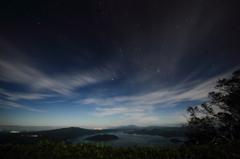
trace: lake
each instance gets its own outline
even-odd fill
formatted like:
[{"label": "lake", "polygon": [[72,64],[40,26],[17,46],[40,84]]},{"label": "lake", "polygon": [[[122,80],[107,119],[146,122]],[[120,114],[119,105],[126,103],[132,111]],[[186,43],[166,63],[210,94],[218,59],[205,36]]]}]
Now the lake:
[{"label": "lake", "polygon": [[[105,134],[108,134],[115,135],[119,137],[119,139],[106,141],[103,142],[110,145],[113,144],[114,147],[118,147],[133,146],[137,144],[139,146],[152,146],[156,147],[165,146],[179,146],[184,143],[174,143],[170,141],[170,140],[174,138],[176,139],[185,140],[185,138],[183,137],[164,137],[160,136],[144,135],[141,134],[141,135],[128,134],[124,133],[121,131],[117,132],[109,132]],[[76,138],[67,140],[68,142],[77,143],[82,143],[86,142],[87,143],[91,143],[95,144],[97,143],[101,143],[101,141],[98,141],[82,140],[88,137],[96,135],[102,134],[104,133],[99,133],[97,134],[96,134],[80,136]]]}]

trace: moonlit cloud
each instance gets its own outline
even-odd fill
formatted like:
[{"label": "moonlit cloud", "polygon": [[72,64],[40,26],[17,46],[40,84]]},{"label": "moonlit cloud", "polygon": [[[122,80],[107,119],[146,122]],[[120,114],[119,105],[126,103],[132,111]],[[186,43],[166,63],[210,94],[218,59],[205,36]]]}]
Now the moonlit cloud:
[{"label": "moonlit cloud", "polygon": [[16,108],[25,109],[31,111],[42,112],[46,112],[48,111],[35,109],[27,107],[26,107],[14,102],[4,100],[0,100],[0,106],[3,108],[11,109]]},{"label": "moonlit cloud", "polygon": [[5,89],[0,88],[0,98],[2,95],[1,108],[9,108],[13,107],[18,108],[25,109],[33,111],[46,112],[44,111],[38,110],[31,108],[25,107],[16,103],[9,101],[24,100],[32,100],[30,101],[45,99],[49,99],[55,97],[57,97],[61,95],[67,97],[71,97],[74,93],[75,89],[102,82],[106,80],[109,80],[114,77],[114,72],[110,71],[110,69],[106,68],[100,69],[102,68],[95,68],[90,70],[78,72],[63,74],[59,74],[51,76],[45,74],[35,68],[34,67],[22,62],[12,62],[0,60],[0,71],[1,69],[0,81],[5,81],[11,83],[18,84],[23,86],[29,90],[29,92],[22,93],[20,92],[15,92],[15,90],[9,91],[3,90]]},{"label": "moonlit cloud", "polygon": [[138,121],[141,120],[145,120],[145,122],[156,120],[158,120],[158,117],[150,116],[147,114],[150,113],[150,115],[153,108],[150,106],[139,106],[135,107],[121,106],[123,107],[119,106],[118,107],[104,108],[96,108],[96,111],[98,111],[98,113],[93,113],[93,115],[99,117],[112,115],[116,116],[120,115],[119,118],[123,118],[129,120],[134,120]]},{"label": "moonlit cloud", "polygon": [[[50,91],[64,95],[69,95],[77,88],[87,86],[93,84],[94,84],[107,80],[109,80],[115,76],[115,73],[110,70],[111,69],[105,68],[95,68],[85,71],[80,71],[72,73],[56,75],[52,76],[48,76],[36,69],[32,66],[30,66],[24,63],[19,62],[15,63],[16,62],[10,62],[1,60],[0,63],[0,71],[1,69],[2,73],[0,76],[0,80],[9,82],[13,83],[22,84],[27,86],[38,91],[50,90]],[[44,96],[43,94],[42,97]]]},{"label": "moonlit cloud", "polygon": [[31,100],[43,99],[46,98],[53,97],[53,95],[44,94],[30,93],[10,93],[0,88],[0,94],[4,95],[6,99],[11,100],[18,100],[22,99]]},{"label": "moonlit cloud", "polygon": [[[77,101],[76,103],[95,106],[96,107],[94,115],[99,117],[113,115],[118,115],[129,118],[136,119],[145,118],[146,115],[148,119],[158,119],[158,117],[150,116],[155,114],[151,112],[159,108],[174,107],[178,105],[178,103],[196,101],[200,103],[207,102],[208,98],[207,97],[207,93],[213,91],[217,81],[216,79],[224,77],[229,76],[230,72],[225,73],[220,75],[206,80],[199,80],[193,81],[189,83],[183,83],[171,88],[157,91],[140,95],[125,96],[121,96],[110,98],[89,98]],[[176,118],[182,118],[178,114]]]},{"label": "moonlit cloud", "polygon": [[88,98],[86,99],[77,101],[74,103],[80,103],[88,105],[89,104],[97,105],[106,106],[111,106],[115,104],[115,101],[111,99],[98,99],[92,98]]}]

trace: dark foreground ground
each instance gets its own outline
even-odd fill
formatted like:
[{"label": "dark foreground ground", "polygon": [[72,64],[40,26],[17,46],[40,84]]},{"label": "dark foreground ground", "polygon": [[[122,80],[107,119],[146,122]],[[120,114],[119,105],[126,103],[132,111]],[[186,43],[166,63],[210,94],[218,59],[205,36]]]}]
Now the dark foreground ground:
[{"label": "dark foreground ground", "polygon": [[217,159],[235,159],[240,158],[240,142],[236,141],[228,144],[220,145],[210,144],[212,145],[184,145],[176,147],[137,147],[139,146],[130,147],[116,148],[106,145],[99,144],[95,145],[87,143],[72,144],[68,144],[64,142],[56,142],[42,141],[36,144],[21,145],[5,144],[0,144],[0,159],[27,159],[25,158],[33,159],[83,159],[133,159]]}]

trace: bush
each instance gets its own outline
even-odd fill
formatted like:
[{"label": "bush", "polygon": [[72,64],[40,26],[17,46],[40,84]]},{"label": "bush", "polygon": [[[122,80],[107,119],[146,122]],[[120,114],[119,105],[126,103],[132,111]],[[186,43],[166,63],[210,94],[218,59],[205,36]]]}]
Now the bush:
[{"label": "bush", "polygon": [[115,148],[111,146],[102,144],[102,145],[97,144],[95,145],[88,143],[70,144],[63,142],[56,142],[42,141],[36,144],[32,145],[22,145],[4,144],[0,145],[0,159],[13,159],[17,158],[21,159],[29,158],[40,159],[44,158],[45,159],[75,159],[79,158],[94,159],[102,159],[100,158],[109,159],[150,159],[148,158],[155,159],[183,159],[187,158],[187,159],[216,158],[229,158],[233,159],[236,158],[240,158],[240,140],[231,143],[220,145],[190,145],[188,146],[184,145],[177,147],[139,147],[137,146],[131,147]]},{"label": "bush", "polygon": [[[218,80],[216,87],[218,90],[218,92],[209,92],[208,97],[212,100],[208,103],[204,103],[199,107],[189,107],[186,111],[190,113],[190,118],[186,118],[189,124],[185,127],[189,129],[189,133],[186,134],[189,143],[200,143],[204,144],[209,143],[219,143],[219,141],[225,142],[231,142],[235,140],[235,139],[239,139],[240,129],[240,109],[239,105],[240,101],[240,68],[233,73],[232,78],[228,79],[224,79]],[[213,108],[218,108],[218,112],[215,112]]]}]

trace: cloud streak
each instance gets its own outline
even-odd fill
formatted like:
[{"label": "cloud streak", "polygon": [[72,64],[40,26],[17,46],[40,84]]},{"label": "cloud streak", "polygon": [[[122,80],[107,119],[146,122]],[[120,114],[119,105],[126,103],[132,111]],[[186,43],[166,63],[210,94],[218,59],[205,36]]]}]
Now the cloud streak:
[{"label": "cloud streak", "polygon": [[84,71],[76,71],[72,73],[64,74],[59,74],[50,76],[45,74],[39,70],[32,66],[26,63],[20,61],[0,60],[0,81],[3,81],[14,84],[22,85],[24,89],[27,89],[24,93],[18,90],[10,90],[6,90],[0,87],[0,98],[2,98],[1,103],[0,101],[1,108],[18,108],[32,111],[45,112],[47,111],[38,110],[23,106],[12,101],[29,100],[33,101],[38,100],[47,99],[61,96],[70,97],[74,94],[75,89],[88,86],[109,80],[115,76],[114,72],[107,67],[103,68],[95,68]]},{"label": "cloud streak", "polygon": [[0,94],[3,95],[5,99],[12,100],[22,100],[20,99],[32,100],[45,99],[43,98],[53,97],[54,95],[43,94],[35,93],[10,93],[5,90],[0,88]]},{"label": "cloud streak", "polygon": [[13,102],[4,100],[0,100],[0,104],[1,108],[9,109],[16,108],[25,109],[31,111],[42,112],[46,112],[48,111],[35,109],[20,105],[20,104]]},{"label": "cloud streak", "polygon": [[151,116],[148,115],[152,113],[153,107],[151,106],[139,106],[135,107],[119,106],[118,107],[104,108],[96,108],[97,113],[93,113],[94,116],[100,117],[114,115],[114,116],[118,115],[122,115],[119,117],[122,118],[129,120],[143,121],[147,122],[148,121],[156,121],[160,118],[159,117]]},{"label": "cloud streak", "polygon": [[[76,88],[83,87],[105,81],[105,80],[109,80],[116,75],[115,74],[115,73],[108,68],[95,68],[85,71],[77,71],[73,73],[69,74],[65,74],[50,76],[48,76],[33,67],[21,62],[11,62],[0,60],[0,71],[2,72],[0,76],[0,80],[12,83],[22,84],[27,86],[31,88],[32,89],[39,91],[49,91],[57,93],[63,95],[70,95]],[[39,95],[39,96],[43,97],[43,95]],[[36,97],[31,97],[34,98],[38,98]]]},{"label": "cloud streak", "polygon": [[158,109],[169,107],[174,107],[178,106],[182,102],[189,102],[196,101],[200,104],[207,101],[207,94],[212,91],[213,91],[217,81],[217,78],[227,77],[231,72],[227,72],[225,73],[211,78],[206,80],[198,80],[191,82],[187,82],[181,83],[174,87],[170,87],[169,89],[160,90],[148,93],[144,93],[140,95],[121,96],[109,98],[90,98],[84,99],[77,101],[77,103],[96,107],[95,111],[92,115],[99,117],[114,115],[120,115],[125,118],[134,119],[140,119],[145,117],[147,119],[157,120],[158,118],[154,116],[153,110]]}]

